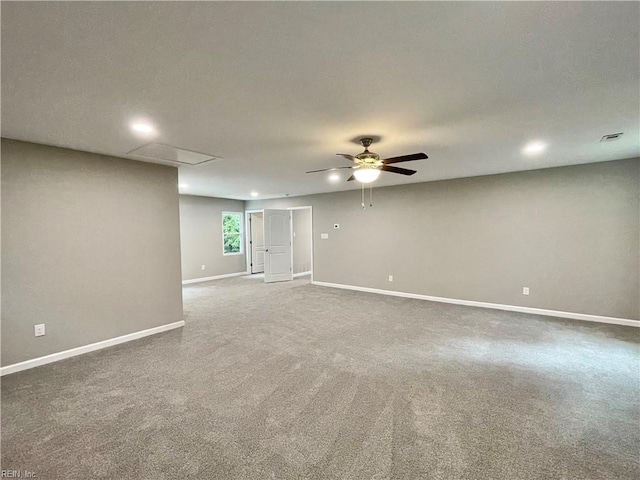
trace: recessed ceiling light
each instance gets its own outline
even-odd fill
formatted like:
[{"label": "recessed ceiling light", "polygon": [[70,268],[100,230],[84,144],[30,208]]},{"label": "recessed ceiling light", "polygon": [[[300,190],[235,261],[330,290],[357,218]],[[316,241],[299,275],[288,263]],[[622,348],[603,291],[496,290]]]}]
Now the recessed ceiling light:
[{"label": "recessed ceiling light", "polygon": [[257,197],[258,196],[258,192],[253,191],[254,192],[252,192],[249,194],[253,197]]},{"label": "recessed ceiling light", "polygon": [[155,131],[154,130],[153,126],[147,123],[136,122],[131,125],[131,127],[134,131],[142,133],[152,133]]},{"label": "recessed ceiling light", "polygon": [[333,182],[336,182],[340,180],[340,175],[335,173],[329,176],[329,180]]},{"label": "recessed ceiling light", "polygon": [[522,149],[522,153],[526,155],[533,156],[538,155],[544,152],[547,148],[547,144],[541,141],[534,141],[529,143]]}]

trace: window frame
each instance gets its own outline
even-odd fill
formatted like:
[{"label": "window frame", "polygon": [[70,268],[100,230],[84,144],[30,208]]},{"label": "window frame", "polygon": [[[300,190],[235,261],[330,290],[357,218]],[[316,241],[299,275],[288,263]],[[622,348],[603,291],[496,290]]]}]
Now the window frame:
[{"label": "window frame", "polygon": [[[222,243],[222,252],[223,256],[229,256],[240,255],[244,254],[244,236],[243,213],[241,212],[223,211],[221,217]],[[237,234],[239,238],[240,242],[240,248],[238,252],[225,252],[225,236],[231,234],[235,235],[235,232],[225,232],[224,225],[224,220],[227,215],[239,215],[239,231]]]}]

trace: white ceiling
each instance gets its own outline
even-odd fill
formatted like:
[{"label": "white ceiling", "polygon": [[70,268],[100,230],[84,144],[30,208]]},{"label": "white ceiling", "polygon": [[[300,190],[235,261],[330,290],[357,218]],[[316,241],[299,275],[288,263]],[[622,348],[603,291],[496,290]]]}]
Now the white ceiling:
[{"label": "white ceiling", "polygon": [[[304,174],[309,170],[349,164],[335,153],[360,153],[353,139],[368,134],[382,137],[371,149],[385,157],[425,151],[430,159],[397,165],[419,170],[412,178],[383,172],[377,186],[506,172],[640,156],[640,2],[459,3],[401,2],[245,2],[2,2],[2,136],[11,138],[125,157],[128,151],[153,141],[224,157],[207,165],[179,168],[182,193],[244,199],[255,190],[261,199],[358,188],[357,182],[346,183],[350,170],[340,170],[341,182],[329,183],[327,174]],[[549,143],[547,152],[532,159],[520,152],[525,142],[538,139]],[[131,132],[131,121],[150,121],[158,131],[153,136]],[[625,132],[618,142],[598,143],[603,134]]]}]

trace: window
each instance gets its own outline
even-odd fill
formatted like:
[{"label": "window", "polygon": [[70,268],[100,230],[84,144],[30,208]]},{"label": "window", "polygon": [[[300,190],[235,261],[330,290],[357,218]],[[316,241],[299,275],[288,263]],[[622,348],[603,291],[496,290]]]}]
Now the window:
[{"label": "window", "polygon": [[235,213],[223,212],[222,217],[223,245],[223,254],[226,255],[238,254],[242,253],[243,242],[242,239],[242,213]]}]

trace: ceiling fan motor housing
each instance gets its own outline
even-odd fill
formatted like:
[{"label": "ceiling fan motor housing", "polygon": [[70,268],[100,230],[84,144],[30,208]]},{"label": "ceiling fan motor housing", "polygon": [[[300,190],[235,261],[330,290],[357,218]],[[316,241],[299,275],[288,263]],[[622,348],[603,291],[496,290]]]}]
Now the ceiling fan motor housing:
[{"label": "ceiling fan motor housing", "polygon": [[353,157],[360,168],[379,168],[383,163],[380,159],[379,155],[375,153],[368,150],[368,148],[372,143],[374,139],[367,137],[360,138],[360,142],[365,149],[365,151]]},{"label": "ceiling fan motor housing", "polygon": [[375,168],[381,166],[382,162],[380,159],[379,155],[373,152],[366,151],[355,156],[356,161],[360,166],[367,167]]}]

